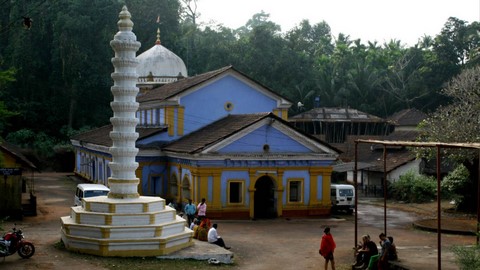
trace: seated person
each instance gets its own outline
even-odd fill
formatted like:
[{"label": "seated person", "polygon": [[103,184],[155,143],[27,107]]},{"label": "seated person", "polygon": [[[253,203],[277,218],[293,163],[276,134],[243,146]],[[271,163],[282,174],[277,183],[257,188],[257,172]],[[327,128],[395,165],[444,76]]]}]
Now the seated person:
[{"label": "seated person", "polygon": [[226,249],[230,249],[230,247],[226,246],[223,240],[217,233],[217,229],[218,225],[217,224],[213,224],[212,228],[208,231],[208,242],[225,248]]},{"label": "seated person", "polygon": [[194,227],[197,223],[197,219],[195,218],[194,218],[189,227],[192,231]]},{"label": "seated person", "polygon": [[393,239],[394,240],[392,236],[390,236],[386,238],[388,238],[391,244],[388,254],[388,260],[397,260],[398,258],[395,244],[393,243]]},{"label": "seated person", "polygon": [[357,262],[355,265],[357,270],[358,269],[366,269],[368,266],[371,257],[378,254],[378,249],[376,245],[370,238],[367,234],[362,237],[363,244],[361,248],[357,250]]},{"label": "seated person", "polygon": [[354,266],[358,266],[362,264],[363,253],[361,252],[360,251],[366,248],[366,239],[370,236],[366,235],[363,235],[362,237],[362,241],[355,247],[354,248],[355,252],[354,253],[356,259],[354,264],[352,265]]},{"label": "seated person", "polygon": [[200,221],[198,219],[192,229],[193,231],[193,238],[198,239],[199,229],[200,225]]},{"label": "seated person", "polygon": [[200,223],[198,230],[198,240],[203,241],[207,241],[208,239],[208,232],[210,228],[210,221],[208,218],[204,218]]}]

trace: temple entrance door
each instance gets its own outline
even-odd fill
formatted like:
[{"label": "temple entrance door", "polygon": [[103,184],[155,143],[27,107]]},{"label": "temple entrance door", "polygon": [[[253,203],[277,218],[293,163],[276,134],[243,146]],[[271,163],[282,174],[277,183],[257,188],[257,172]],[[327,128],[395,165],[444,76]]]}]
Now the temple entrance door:
[{"label": "temple entrance door", "polygon": [[259,178],[255,184],[254,201],[254,218],[258,218],[262,219],[269,218],[273,218],[277,217],[276,208],[275,188],[274,183],[270,177],[266,176],[261,176],[263,177]]}]

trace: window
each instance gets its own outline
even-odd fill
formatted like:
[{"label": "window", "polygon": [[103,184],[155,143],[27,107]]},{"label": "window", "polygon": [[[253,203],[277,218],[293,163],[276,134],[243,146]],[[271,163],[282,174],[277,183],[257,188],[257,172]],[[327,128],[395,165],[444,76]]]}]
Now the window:
[{"label": "window", "polygon": [[302,202],[302,181],[300,180],[289,180],[288,183],[288,194],[289,202]]},{"label": "window", "polygon": [[224,109],[227,111],[232,111],[234,106],[232,102],[226,102],[224,105]]},{"label": "window", "polygon": [[243,188],[243,181],[229,181],[228,184],[228,203],[236,204],[240,204],[243,203],[243,195],[244,191]]}]

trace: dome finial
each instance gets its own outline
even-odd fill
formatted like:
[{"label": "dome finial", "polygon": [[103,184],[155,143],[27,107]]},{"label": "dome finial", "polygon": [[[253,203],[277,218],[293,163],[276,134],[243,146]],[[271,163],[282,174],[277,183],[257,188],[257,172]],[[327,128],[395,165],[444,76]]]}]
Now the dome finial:
[{"label": "dome finial", "polygon": [[157,28],[157,38],[155,43],[156,45],[160,45],[161,44],[160,37],[160,30],[161,29]]},{"label": "dome finial", "polygon": [[[161,44],[160,37],[160,30],[158,26],[157,31],[157,38],[155,43],[156,45],[160,45]],[[156,22],[159,26],[160,24],[160,15],[158,15],[157,18]]]}]

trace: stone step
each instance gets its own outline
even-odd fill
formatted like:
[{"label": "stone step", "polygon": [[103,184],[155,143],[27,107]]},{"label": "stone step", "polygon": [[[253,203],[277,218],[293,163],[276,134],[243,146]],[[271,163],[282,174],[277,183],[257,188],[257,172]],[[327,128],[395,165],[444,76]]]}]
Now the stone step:
[{"label": "stone step", "polygon": [[72,217],[61,217],[62,223],[62,229],[69,235],[73,237],[82,237],[98,239],[130,239],[153,238],[165,238],[171,235],[175,235],[190,232],[192,230],[185,231],[186,227],[186,223],[184,219],[177,216],[175,220],[168,221],[168,222],[143,225],[119,226],[108,225],[82,224],[77,223]]},{"label": "stone step", "polygon": [[69,235],[65,226],[62,226],[62,240],[68,250],[101,256],[124,256],[133,257],[156,256],[168,254],[193,245],[192,236],[193,232],[189,229],[185,227],[183,233],[174,234],[164,237],[141,238],[135,239],[126,238],[118,239],[99,239],[92,237],[82,237]]},{"label": "stone step", "polygon": [[112,199],[105,196],[99,196],[97,197],[83,198],[82,204],[86,211],[102,213],[112,213],[125,214],[155,212],[172,209],[174,209],[165,205],[165,200],[159,197],[153,197],[143,196],[138,199]]},{"label": "stone step", "polygon": [[151,212],[144,212],[121,214],[116,213],[94,212],[88,211],[81,206],[71,208],[71,217],[75,223],[80,224],[102,225],[121,226],[138,225],[136,226],[158,224],[175,221],[177,219],[176,212],[172,207],[161,211]]}]

